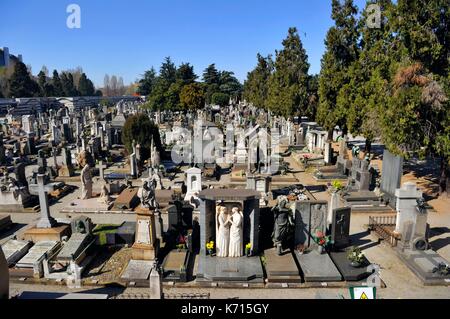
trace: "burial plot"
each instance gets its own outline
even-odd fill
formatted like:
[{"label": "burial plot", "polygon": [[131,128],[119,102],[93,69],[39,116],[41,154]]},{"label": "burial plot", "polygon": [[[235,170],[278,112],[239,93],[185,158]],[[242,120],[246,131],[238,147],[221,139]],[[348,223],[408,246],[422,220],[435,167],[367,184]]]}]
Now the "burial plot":
[{"label": "burial plot", "polygon": [[51,255],[60,248],[60,242],[54,241],[42,241],[36,243],[28,252],[25,256],[16,263],[16,268],[20,268],[31,269],[33,270],[33,276],[40,277],[43,275],[43,269],[42,262],[44,259],[46,254]]},{"label": "burial plot", "polygon": [[22,258],[29,251],[31,244],[31,243],[27,241],[16,240],[14,239],[10,239],[5,243],[1,246],[5,255],[6,260],[9,267],[13,266],[16,262]]},{"label": "burial plot", "polygon": [[117,210],[133,210],[138,204],[139,206],[139,199],[137,195],[138,189],[139,188],[125,188],[120,194],[114,202],[114,209]]},{"label": "burial plot", "polygon": [[143,283],[148,281],[150,273],[155,261],[147,260],[130,260],[127,266],[121,275],[121,279],[127,282]]},{"label": "burial plot", "polygon": [[136,222],[125,222],[117,229],[116,234],[116,238],[115,243],[118,244],[126,244],[131,246],[134,242],[135,240],[136,226]]},{"label": "burial plot", "polygon": [[90,218],[85,217],[81,216],[74,219],[71,223],[72,234],[68,241],[64,243],[62,250],[58,254],[54,260],[66,266],[71,260],[75,260],[79,265],[86,255],[86,251],[95,241],[92,235],[92,223]]},{"label": "burial plot", "polygon": [[[263,283],[263,272],[261,262],[258,255],[259,251],[259,193],[253,190],[237,189],[206,189],[199,193],[200,203],[200,253],[198,259],[197,275],[196,282],[203,282],[219,281],[223,282],[241,282]],[[216,242],[216,206],[219,200],[226,207],[240,207],[243,216],[242,231],[241,236],[242,250],[243,252],[245,247],[248,243],[252,249],[247,257],[220,257],[208,254],[207,242],[213,241]]]},{"label": "burial plot", "polygon": [[189,251],[185,250],[171,250],[164,259],[162,266],[163,271],[164,281],[185,282],[188,280],[188,273],[191,266],[190,260],[191,255]]},{"label": "burial plot", "polygon": [[265,250],[264,254],[266,262],[265,267],[268,282],[279,283],[300,283],[302,280],[299,269],[296,263],[296,259],[290,251],[282,255],[278,255],[275,248],[270,248],[272,249]]},{"label": "burial plot", "polygon": [[320,234],[326,235],[327,215],[327,201],[297,201],[295,208],[295,248],[296,246],[295,254],[302,270],[305,282],[311,282],[342,281],[341,275],[329,256],[325,251],[324,247],[318,244],[314,237]]},{"label": "burial plot", "polygon": [[369,276],[371,274],[366,270],[370,263],[364,256],[363,261],[359,267],[353,267],[350,260],[348,258],[348,253],[350,250],[350,228],[351,208],[349,207],[340,208],[334,209],[332,215],[332,222],[330,228],[331,239],[333,243],[331,253],[330,251],[330,256],[333,261],[346,281],[359,281]]}]

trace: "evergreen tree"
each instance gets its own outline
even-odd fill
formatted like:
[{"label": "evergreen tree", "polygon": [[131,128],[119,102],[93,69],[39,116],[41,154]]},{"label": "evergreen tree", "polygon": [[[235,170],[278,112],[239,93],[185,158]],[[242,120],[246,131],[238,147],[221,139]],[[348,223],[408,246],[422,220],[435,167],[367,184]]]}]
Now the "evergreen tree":
[{"label": "evergreen tree", "polygon": [[19,61],[14,66],[14,70],[9,80],[9,87],[10,97],[16,97],[14,98],[24,97],[28,97],[39,96],[40,92],[39,85],[31,78],[26,65]]},{"label": "evergreen tree", "polygon": [[58,70],[54,70],[53,73],[52,83],[54,92],[54,96],[58,97],[62,97],[65,96],[61,80],[57,71]]},{"label": "evergreen tree", "polygon": [[175,64],[172,62],[170,57],[166,57],[164,62],[162,64],[160,69],[160,73],[159,77],[169,86],[173,83],[175,83],[176,79],[177,70]]},{"label": "evergreen tree", "polygon": [[203,73],[203,81],[208,85],[219,84],[220,82],[220,75],[218,70],[216,69],[215,64],[212,64],[208,66]]},{"label": "evergreen tree", "polygon": [[91,80],[88,79],[85,73],[82,73],[78,84],[78,89],[80,96],[93,96],[95,93],[95,88]]},{"label": "evergreen tree", "polygon": [[140,95],[146,95],[144,96],[150,95],[152,91],[156,81],[156,72],[154,68],[152,67],[151,69],[145,72],[143,77],[139,82],[137,93]]},{"label": "evergreen tree", "polygon": [[358,59],[359,50],[358,41],[359,36],[356,17],[357,9],[352,0],[345,0],[343,4],[338,0],[332,0],[332,18],[336,24],[328,31],[325,42],[326,47],[326,51],[322,59],[319,81],[319,97],[320,101],[317,112],[317,120],[325,129],[329,130],[329,136],[336,125],[338,125],[345,131],[347,130],[346,125],[346,120],[347,106],[337,103],[339,91],[344,85],[349,83],[348,70],[352,63]]},{"label": "evergreen tree", "polygon": [[184,110],[195,110],[203,108],[205,104],[205,98],[204,85],[197,83],[190,83],[192,84],[185,85],[182,89],[180,93],[180,101],[181,105]]},{"label": "evergreen tree", "polygon": [[181,81],[184,85],[193,83],[198,77],[194,72],[194,68],[188,63],[182,63],[178,68],[176,73],[176,77],[177,81]]},{"label": "evergreen tree", "polygon": [[268,100],[269,108],[276,113],[281,114],[287,117],[297,114],[305,113],[308,105],[307,92],[308,76],[309,64],[307,60],[308,58],[299,36],[296,28],[289,28],[287,38],[282,42],[283,46],[282,50],[276,52],[275,69],[269,80]]},{"label": "evergreen tree", "polygon": [[270,55],[266,58],[262,56],[258,53],[257,56],[258,63],[254,70],[248,73],[246,82],[244,84],[243,97],[249,102],[256,106],[261,108],[268,109],[267,97],[268,97],[268,82],[273,70],[273,62]]}]

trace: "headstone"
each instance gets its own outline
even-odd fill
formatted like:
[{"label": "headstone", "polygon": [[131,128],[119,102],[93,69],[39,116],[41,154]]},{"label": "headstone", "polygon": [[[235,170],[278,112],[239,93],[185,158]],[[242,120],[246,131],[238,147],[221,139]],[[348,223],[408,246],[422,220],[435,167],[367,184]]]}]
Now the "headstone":
[{"label": "headstone", "polygon": [[11,239],[4,243],[1,247],[4,253],[8,266],[9,267],[13,265],[25,255],[29,250],[31,243],[27,241],[18,240],[14,239]]},{"label": "headstone", "polygon": [[347,247],[350,243],[350,227],[351,207],[345,207],[343,208],[338,208],[333,210],[333,214],[331,228],[331,239],[333,243],[333,248],[339,249]]},{"label": "headstone", "polygon": [[154,209],[145,208],[141,206],[136,210],[136,229],[135,242],[132,248],[132,260],[155,260],[159,249],[159,240],[156,235],[155,213]]},{"label": "headstone", "polygon": [[185,197],[185,201],[190,201],[192,197],[197,198],[197,194],[202,191],[202,188],[201,169],[194,167],[192,167],[186,171],[186,179],[187,191]]},{"label": "headstone", "polygon": [[396,201],[396,197],[395,193],[398,188],[400,188],[401,180],[403,173],[403,158],[399,156],[395,156],[387,150],[384,150],[383,154],[381,182],[380,189],[383,194],[384,201],[388,203],[391,207],[395,209]]},{"label": "headstone", "polygon": [[46,191],[44,182],[45,176],[44,174],[38,174],[37,177],[38,192],[40,207],[40,218],[37,224],[36,228],[51,228],[57,224],[56,220],[52,216],[51,218],[48,200],[48,196]]},{"label": "headstone", "polygon": [[9,270],[7,262],[2,249],[0,246],[0,299],[8,299],[9,297]]}]

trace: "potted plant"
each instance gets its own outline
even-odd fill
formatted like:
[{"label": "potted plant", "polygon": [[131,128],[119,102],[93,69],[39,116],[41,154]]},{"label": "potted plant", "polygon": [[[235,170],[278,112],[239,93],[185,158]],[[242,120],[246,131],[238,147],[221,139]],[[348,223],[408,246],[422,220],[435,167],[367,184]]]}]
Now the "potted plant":
[{"label": "potted plant", "polygon": [[332,181],[331,187],[331,191],[335,193],[337,193],[341,191],[343,188],[344,190],[344,185],[342,184],[343,183],[337,180],[333,180],[335,181]]},{"label": "potted plant", "polygon": [[245,255],[248,257],[250,257],[251,253],[251,243],[247,243],[245,247]]},{"label": "potted plant", "polygon": [[331,236],[326,236],[323,231],[319,230],[317,230],[313,233],[312,237],[315,242],[319,245],[319,252],[322,253],[323,253],[327,245],[331,244],[332,243],[331,238]]},{"label": "potted plant", "polygon": [[448,276],[450,273],[450,266],[445,264],[446,263],[439,263],[439,265],[432,270],[432,273],[436,273],[441,276]]},{"label": "potted plant", "polygon": [[361,250],[359,247],[353,246],[349,251],[347,255],[348,260],[349,258],[350,264],[350,265],[356,268],[359,267],[364,263],[365,259],[364,252],[363,254]]},{"label": "potted plant", "polygon": [[212,256],[213,256],[214,245],[214,241],[211,241],[206,243],[206,248],[208,252],[209,255]]}]

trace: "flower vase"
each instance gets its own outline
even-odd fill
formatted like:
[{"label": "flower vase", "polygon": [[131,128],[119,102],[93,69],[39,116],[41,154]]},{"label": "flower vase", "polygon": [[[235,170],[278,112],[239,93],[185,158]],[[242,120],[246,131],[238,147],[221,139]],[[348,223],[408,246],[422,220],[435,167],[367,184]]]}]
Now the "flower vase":
[{"label": "flower vase", "polygon": [[319,254],[323,254],[325,249],[324,248],[322,245],[319,245],[318,248],[318,252]]}]

